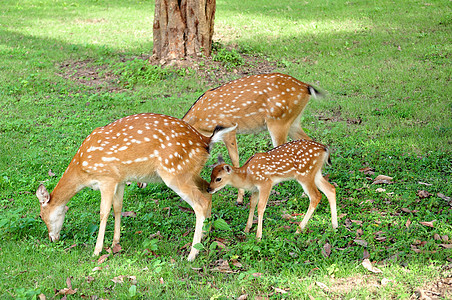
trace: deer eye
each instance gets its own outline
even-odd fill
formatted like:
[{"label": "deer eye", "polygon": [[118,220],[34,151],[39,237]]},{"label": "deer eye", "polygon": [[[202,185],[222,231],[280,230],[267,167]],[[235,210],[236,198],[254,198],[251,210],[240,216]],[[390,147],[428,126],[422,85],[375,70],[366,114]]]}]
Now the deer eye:
[{"label": "deer eye", "polygon": [[216,177],[215,182],[219,182],[223,179],[221,178],[217,178]]}]

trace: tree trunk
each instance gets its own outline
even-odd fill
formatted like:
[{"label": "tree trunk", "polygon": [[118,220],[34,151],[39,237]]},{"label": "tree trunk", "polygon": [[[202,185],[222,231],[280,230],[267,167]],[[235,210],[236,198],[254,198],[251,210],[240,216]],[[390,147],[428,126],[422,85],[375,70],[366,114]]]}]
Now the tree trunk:
[{"label": "tree trunk", "polygon": [[195,59],[199,56],[210,56],[211,50],[212,38],[214,30],[214,20],[216,5],[216,0],[156,0],[155,9],[155,14],[153,27],[154,43],[152,60],[167,61],[191,57]]}]

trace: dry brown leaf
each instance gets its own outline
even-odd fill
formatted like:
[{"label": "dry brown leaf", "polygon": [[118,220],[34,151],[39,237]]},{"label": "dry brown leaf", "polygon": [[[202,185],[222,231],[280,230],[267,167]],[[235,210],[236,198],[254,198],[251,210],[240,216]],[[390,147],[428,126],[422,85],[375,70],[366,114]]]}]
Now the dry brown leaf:
[{"label": "dry brown leaf", "polygon": [[117,245],[116,243],[112,250],[113,254],[114,254],[118,253],[122,251],[122,248],[118,242]]},{"label": "dry brown leaf", "polygon": [[77,246],[77,244],[74,244],[69,247],[63,250],[66,252],[67,252],[71,249]]},{"label": "dry brown leaf", "polygon": [[435,233],[433,237],[435,241],[436,240],[441,240],[441,236],[439,234]]},{"label": "dry brown leaf", "polygon": [[101,264],[106,261],[110,254],[110,253],[106,254],[105,254],[100,257],[99,258],[97,262],[99,264]]},{"label": "dry brown leaf", "polygon": [[418,197],[422,199],[423,198],[427,198],[432,196],[432,194],[427,191],[423,190],[418,190],[417,195],[420,196]]},{"label": "dry brown leaf", "polygon": [[366,241],[362,239],[355,239],[354,241],[355,243],[364,247],[367,247],[368,244],[367,241]]},{"label": "dry brown leaf", "polygon": [[46,296],[43,294],[39,294],[38,296],[39,300],[46,300]]},{"label": "dry brown leaf", "polygon": [[317,282],[315,282],[317,286],[318,286],[322,289],[324,290],[328,290],[330,289],[326,286],[327,285],[321,282],[315,281]]},{"label": "dry brown leaf", "polygon": [[123,217],[135,217],[137,216],[136,212],[132,211],[127,211],[129,212],[122,212],[121,215]]},{"label": "dry brown leaf", "polygon": [[235,259],[232,259],[231,262],[231,264],[238,268],[244,267],[243,266],[243,265]]},{"label": "dry brown leaf", "polygon": [[223,273],[235,273],[230,267],[228,261],[226,260],[220,259],[215,262],[215,265],[217,265],[213,268],[209,270],[212,271],[217,271]]},{"label": "dry brown leaf", "polygon": [[325,244],[321,252],[324,257],[327,258],[330,256],[331,252],[331,245],[329,243],[325,243]]},{"label": "dry brown leaf", "polygon": [[379,175],[374,179],[373,184],[391,184],[393,183],[392,180],[394,178],[384,175]]},{"label": "dry brown leaf", "polygon": [[363,223],[363,221],[357,220],[351,220],[351,222],[357,224],[361,226]]},{"label": "dry brown leaf", "polygon": [[452,249],[452,244],[440,244],[438,245],[446,249]]},{"label": "dry brown leaf", "polygon": [[72,287],[71,283],[71,279],[69,276],[66,280],[66,282],[67,288],[62,289],[60,290],[56,290],[55,293],[57,295],[72,295],[76,293],[78,289],[73,290]]},{"label": "dry brown leaf", "polygon": [[238,300],[244,300],[248,299],[248,294],[244,294],[240,295],[237,299]]},{"label": "dry brown leaf", "polygon": [[408,219],[405,225],[407,229],[408,227],[409,229],[410,224],[411,226],[411,221],[412,220]]},{"label": "dry brown leaf", "polygon": [[359,229],[357,229],[356,233],[358,237],[362,235],[363,235],[363,231],[360,227]]},{"label": "dry brown leaf", "polygon": [[447,235],[442,235],[441,238],[443,241],[449,241],[449,236]]},{"label": "dry brown leaf", "polygon": [[435,221],[434,219],[434,221],[426,222],[419,222],[420,224],[426,226],[434,228],[433,222]]},{"label": "dry brown leaf", "polygon": [[252,276],[256,278],[259,277],[260,277],[264,274],[263,273],[255,272],[257,273],[253,273]]},{"label": "dry brown leaf", "polygon": [[164,282],[164,278],[163,280],[162,276],[159,280],[160,284],[162,284],[163,286]]},{"label": "dry brown leaf", "polygon": [[359,169],[359,171],[366,175],[373,175],[375,173],[373,169],[374,168],[368,167],[363,168]]},{"label": "dry brown leaf", "polygon": [[446,201],[450,201],[451,199],[451,197],[445,196],[445,195],[441,193],[437,193],[437,196]]},{"label": "dry brown leaf", "polygon": [[55,176],[55,172],[54,174],[51,169],[49,169],[48,174],[51,178],[52,177]]},{"label": "dry brown leaf", "polygon": [[282,218],[285,220],[289,220],[293,218],[292,217],[290,214],[282,214]]},{"label": "dry brown leaf", "polygon": [[382,188],[378,188],[374,191],[379,192],[386,192],[386,189]]},{"label": "dry brown leaf", "polygon": [[90,283],[94,281],[96,279],[94,277],[90,276],[86,276],[85,278],[88,283]]},{"label": "dry brown leaf", "polygon": [[364,249],[363,252],[363,259],[369,259],[370,258],[370,254],[367,249]]},{"label": "dry brown leaf", "polygon": [[289,293],[285,290],[280,288],[274,287],[272,285],[272,287],[275,291],[276,292],[282,294],[286,294]]},{"label": "dry brown leaf", "polygon": [[372,264],[369,259],[364,259],[362,263],[362,266],[368,270],[374,273],[382,273],[382,271],[376,267],[372,266]]},{"label": "dry brown leaf", "polygon": [[102,267],[96,267],[91,270],[94,272],[99,271],[103,269]]}]

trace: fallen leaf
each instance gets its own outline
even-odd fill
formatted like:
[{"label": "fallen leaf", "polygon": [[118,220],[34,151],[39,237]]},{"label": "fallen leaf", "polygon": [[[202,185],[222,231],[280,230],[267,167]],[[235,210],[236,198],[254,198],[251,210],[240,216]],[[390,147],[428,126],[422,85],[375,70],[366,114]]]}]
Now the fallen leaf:
[{"label": "fallen leaf", "polygon": [[441,193],[437,193],[437,196],[446,201],[450,201],[451,199],[451,197],[445,196],[445,195]]},{"label": "fallen leaf", "polygon": [[440,244],[438,245],[446,249],[452,249],[452,244]]},{"label": "fallen leaf", "polygon": [[391,282],[393,281],[386,278],[384,278],[381,280],[381,284],[382,286],[386,286],[389,282]]},{"label": "fallen leaf", "polygon": [[393,183],[392,180],[394,178],[384,175],[379,175],[374,179],[373,184],[391,184]]},{"label": "fallen leaf", "polygon": [[49,169],[48,174],[51,178],[52,177],[55,176],[55,172],[54,174],[51,169]]},{"label": "fallen leaf", "polygon": [[248,299],[248,294],[244,294],[240,295],[237,299],[238,300],[244,300]]},{"label": "fallen leaf", "polygon": [[41,293],[41,294],[38,295],[39,300],[46,300],[46,296],[45,295]]},{"label": "fallen leaf", "polygon": [[124,279],[126,279],[132,283],[130,284],[135,284],[137,283],[136,278],[136,276],[121,275],[116,277],[110,280],[114,282],[114,283],[118,283],[120,284],[124,283]]},{"label": "fallen leaf", "polygon": [[57,295],[72,295],[76,293],[78,289],[73,290],[72,287],[71,283],[71,279],[69,276],[66,280],[66,282],[67,288],[62,289],[60,290],[56,290],[55,293]]},{"label": "fallen leaf", "polygon": [[363,224],[363,221],[357,220],[351,220],[351,222],[356,224],[361,225]]},{"label": "fallen leaf", "polygon": [[409,229],[410,224],[411,226],[411,221],[412,220],[408,219],[405,225],[407,229],[408,227]]},{"label": "fallen leaf", "polygon": [[100,257],[99,258],[97,262],[99,263],[97,264],[101,264],[106,261],[106,260],[109,256],[111,254],[107,253],[109,254],[105,254]]},{"label": "fallen leaf", "polygon": [[96,267],[91,270],[94,272],[99,271],[103,269],[102,267]]},{"label": "fallen leaf", "polygon": [[264,274],[263,273],[255,272],[257,273],[252,273],[252,276],[256,278],[260,277]]},{"label": "fallen leaf", "polygon": [[429,186],[432,186],[433,184],[426,183],[422,182],[418,182],[418,184]]},{"label": "fallen leaf", "polygon": [[357,229],[356,233],[358,237],[362,235],[363,235],[363,231],[360,227],[359,229]]},{"label": "fallen leaf", "polygon": [[289,220],[293,218],[292,217],[290,214],[282,214],[282,218],[285,220]]},{"label": "fallen leaf", "polygon": [[372,264],[369,259],[364,259],[362,263],[362,266],[368,270],[374,273],[382,273],[382,271],[376,267],[372,266]]},{"label": "fallen leaf", "polygon": [[328,290],[330,289],[326,286],[327,285],[321,282],[315,281],[317,282],[315,282],[317,286],[319,286],[321,289]]},{"label": "fallen leaf", "polygon": [[441,238],[443,241],[449,241],[449,236],[447,235],[442,235]]},{"label": "fallen leaf", "polygon": [[121,215],[123,217],[135,217],[137,216],[136,212],[132,211],[127,211],[129,212],[122,212]]},{"label": "fallen leaf", "polygon": [[340,219],[348,215],[346,214],[348,213],[343,213],[341,214],[336,218]]},{"label": "fallen leaf", "polygon": [[435,221],[431,221],[429,222],[419,222],[420,224],[426,226],[434,228],[432,227],[434,227],[433,222]]},{"label": "fallen leaf", "polygon": [[69,247],[63,250],[66,252],[67,252],[71,249],[77,246],[77,244],[74,244]]},{"label": "fallen leaf", "polygon": [[235,273],[230,267],[228,261],[226,260],[220,259],[216,261],[215,262],[215,267],[209,270],[212,271],[217,271],[223,273]]},{"label": "fallen leaf", "polygon": [[94,277],[90,276],[86,276],[85,278],[88,283],[90,283],[94,281],[96,279]]},{"label": "fallen leaf", "polygon": [[243,266],[242,264],[235,259],[232,259],[231,262],[232,265],[238,268],[242,268]]},{"label": "fallen leaf", "polygon": [[163,280],[162,276],[159,280],[160,284],[162,284],[163,286],[164,282],[164,278]]},{"label": "fallen leaf", "polygon": [[364,240],[360,239],[355,239],[354,241],[355,243],[364,247],[367,247],[368,243]]},{"label": "fallen leaf", "polygon": [[330,256],[331,252],[331,245],[329,243],[325,243],[325,244],[321,252],[324,257],[327,258]]},{"label": "fallen leaf", "polygon": [[370,258],[370,254],[367,249],[364,249],[363,252],[363,259],[369,259]]},{"label": "fallen leaf", "polygon": [[288,293],[286,290],[275,287],[272,286],[272,287],[277,293],[284,294]]},{"label": "fallen leaf", "polygon": [[116,243],[112,250],[113,254],[114,254],[118,253],[122,251],[122,248],[118,242],[117,245]]},{"label": "fallen leaf", "polygon": [[423,190],[418,190],[417,194],[421,199],[430,197],[433,195],[427,191]]},{"label": "fallen leaf", "polygon": [[433,237],[435,241],[436,240],[441,240],[441,236],[439,234],[435,233]]},{"label": "fallen leaf", "polygon": [[181,211],[189,212],[190,213],[194,213],[194,210],[193,209],[181,206],[178,206]]},{"label": "fallen leaf", "polygon": [[379,192],[386,192],[386,189],[382,188],[378,188],[374,191]]},{"label": "fallen leaf", "polygon": [[373,175],[375,173],[373,169],[374,168],[368,167],[364,167],[366,168],[359,169],[359,171],[366,175]]},{"label": "fallen leaf", "polygon": [[401,208],[401,212],[402,211],[406,213],[416,213],[420,211],[418,210],[411,210],[407,208]]}]

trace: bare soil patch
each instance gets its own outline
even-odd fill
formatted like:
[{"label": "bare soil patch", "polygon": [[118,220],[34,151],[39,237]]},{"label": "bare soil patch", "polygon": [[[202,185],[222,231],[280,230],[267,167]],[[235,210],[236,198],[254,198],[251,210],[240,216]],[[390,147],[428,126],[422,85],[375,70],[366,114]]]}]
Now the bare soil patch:
[{"label": "bare soil patch", "polygon": [[[243,60],[243,64],[234,68],[226,67],[223,63],[215,61],[210,58],[187,59],[183,60],[167,62],[161,62],[151,61],[148,56],[121,58],[119,62],[124,62],[128,60],[138,59],[149,60],[149,63],[161,65],[163,67],[192,69],[209,87],[215,87],[231,80],[249,75],[274,72],[278,67],[276,62],[270,61],[266,58],[258,55],[242,54]],[[60,65],[58,75],[75,83],[83,86],[92,87],[99,91],[119,92],[126,89],[119,84],[119,78],[108,65],[98,65],[91,59],[79,61],[69,61]]]}]

